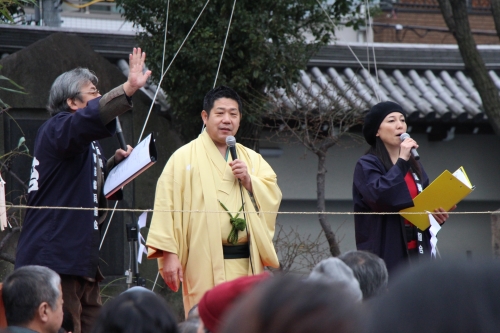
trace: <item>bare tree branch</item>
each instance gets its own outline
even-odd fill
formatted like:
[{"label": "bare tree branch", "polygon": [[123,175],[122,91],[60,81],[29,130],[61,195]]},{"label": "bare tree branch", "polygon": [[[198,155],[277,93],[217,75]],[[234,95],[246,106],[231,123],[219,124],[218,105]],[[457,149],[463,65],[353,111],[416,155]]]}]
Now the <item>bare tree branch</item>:
[{"label": "bare tree branch", "polygon": [[496,134],[500,136],[500,98],[498,90],[489,75],[483,60],[478,50],[474,39],[471,32],[467,11],[466,1],[462,0],[438,0],[439,5],[444,19],[449,29],[452,33],[456,40],[463,60],[465,65],[465,69],[470,76],[482,100],[483,108]]},{"label": "bare tree branch", "polygon": [[[290,85],[294,89],[288,89],[285,97],[296,102],[287,104],[282,102],[283,91],[279,92],[276,99],[266,103],[273,107],[263,117],[272,121],[272,131],[273,135],[288,141],[298,141],[318,157],[316,184],[317,194],[317,212],[325,212],[325,182],[327,170],[325,164],[328,150],[339,142],[340,137],[349,131],[351,127],[361,123],[363,118],[359,108],[352,108],[352,103],[346,101],[345,92],[332,85],[324,85],[320,92],[316,88],[316,93],[311,90],[306,93],[304,89],[300,89],[296,86]],[[327,220],[327,215],[320,213],[318,219],[328,243],[330,252],[334,256],[339,256],[340,250],[336,236]]]}]

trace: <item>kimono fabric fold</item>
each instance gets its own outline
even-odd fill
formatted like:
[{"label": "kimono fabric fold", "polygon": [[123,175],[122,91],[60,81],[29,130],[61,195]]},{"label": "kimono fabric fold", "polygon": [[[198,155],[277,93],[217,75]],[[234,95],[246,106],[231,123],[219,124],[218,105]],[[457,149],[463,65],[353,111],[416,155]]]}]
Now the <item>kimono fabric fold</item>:
[{"label": "kimono fabric fold", "polygon": [[[220,153],[207,132],[203,132],[199,137],[176,151],[169,160],[157,184],[154,211],[147,241],[149,259],[158,258],[159,269],[162,274],[162,256],[164,251],[178,254],[184,272],[183,290],[184,308],[186,312],[199,301],[205,292],[216,285],[236,277],[234,272],[241,275],[259,274],[266,266],[279,267],[278,259],[272,241],[274,234],[276,217],[282,195],[277,183],[276,175],[267,162],[257,153],[241,145],[236,145],[238,158],[246,163],[252,181],[253,195],[257,207],[255,207],[247,190],[243,188],[243,201],[238,181],[234,176],[228,163]],[[220,203],[224,204],[233,215],[243,206],[247,222],[248,236],[246,231],[238,232],[238,244],[250,244],[250,259],[224,259],[223,246],[228,244],[227,239],[231,226],[228,213],[221,207]]]}]

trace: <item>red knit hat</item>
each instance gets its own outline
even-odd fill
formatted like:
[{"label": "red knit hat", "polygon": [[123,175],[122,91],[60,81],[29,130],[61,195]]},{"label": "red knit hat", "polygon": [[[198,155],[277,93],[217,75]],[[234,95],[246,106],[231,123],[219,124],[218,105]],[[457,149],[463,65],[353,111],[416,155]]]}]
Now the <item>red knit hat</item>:
[{"label": "red knit hat", "polygon": [[205,327],[213,333],[217,333],[223,317],[239,297],[245,294],[260,282],[265,280],[271,276],[267,273],[264,273],[256,275],[243,277],[227,282],[218,285],[204,294],[198,305],[199,316],[202,320]]}]

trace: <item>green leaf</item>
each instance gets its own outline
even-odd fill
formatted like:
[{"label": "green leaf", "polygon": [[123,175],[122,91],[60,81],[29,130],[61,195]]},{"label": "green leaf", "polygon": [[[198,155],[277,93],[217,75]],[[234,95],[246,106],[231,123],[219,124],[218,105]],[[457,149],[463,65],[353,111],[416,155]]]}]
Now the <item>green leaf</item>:
[{"label": "green leaf", "polygon": [[28,93],[21,91],[9,88],[1,87],[0,86],[0,90],[3,90],[15,93],[25,94],[29,94]]}]

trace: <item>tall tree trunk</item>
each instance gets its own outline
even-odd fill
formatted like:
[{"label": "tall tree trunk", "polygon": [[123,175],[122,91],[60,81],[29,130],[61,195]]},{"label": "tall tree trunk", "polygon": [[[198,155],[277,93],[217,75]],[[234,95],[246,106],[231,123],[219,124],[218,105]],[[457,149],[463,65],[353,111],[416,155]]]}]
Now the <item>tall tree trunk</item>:
[{"label": "tall tree trunk", "polygon": [[455,37],[463,60],[465,65],[465,69],[470,76],[482,100],[484,110],[496,134],[500,136],[500,98],[498,89],[494,84],[489,75],[483,60],[477,48],[471,32],[468,17],[466,4],[466,0],[438,0],[439,5],[444,19],[449,29]]},{"label": "tall tree trunk", "polygon": [[492,11],[495,27],[497,32],[497,36],[500,38],[500,0],[491,0]]},{"label": "tall tree trunk", "polygon": [[[318,151],[316,153],[318,157],[317,184],[317,206],[318,212],[325,212],[325,178],[327,170],[325,168],[326,155],[326,151]],[[335,234],[332,230],[326,219],[326,215],[321,213],[318,215],[320,224],[324,232],[329,245],[330,252],[332,256],[336,257],[340,255],[340,251],[339,246]]]}]

